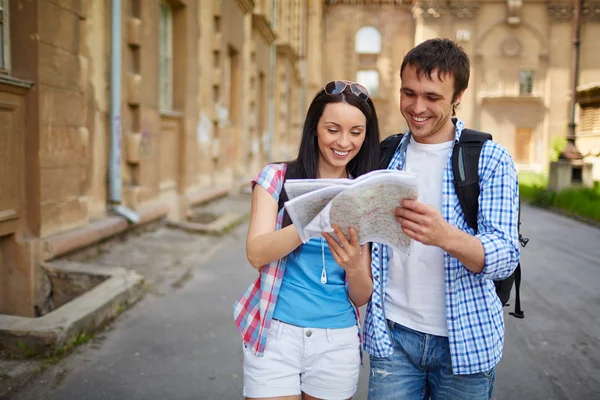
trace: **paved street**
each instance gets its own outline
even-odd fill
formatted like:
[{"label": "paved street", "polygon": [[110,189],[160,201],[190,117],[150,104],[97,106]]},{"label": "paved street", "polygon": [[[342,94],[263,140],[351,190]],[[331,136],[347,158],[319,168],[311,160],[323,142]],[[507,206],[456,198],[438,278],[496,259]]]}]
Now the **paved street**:
[{"label": "paved street", "polygon": [[[60,363],[49,368],[34,379],[32,383],[10,398],[24,400],[85,400],[240,399],[242,385],[240,340],[232,320],[232,303],[256,274],[245,259],[245,232],[248,227],[244,225],[222,240],[212,259],[193,267],[185,282],[172,286],[171,290],[148,294],[145,299],[122,315],[106,330]],[[507,335],[504,358],[498,367],[495,399],[519,400],[600,399],[600,230],[552,213],[524,206],[523,213],[523,231],[531,240],[522,257],[524,272],[522,300],[526,318],[522,320],[506,317]],[[359,393],[354,399],[366,399],[368,369],[363,369]]]}]

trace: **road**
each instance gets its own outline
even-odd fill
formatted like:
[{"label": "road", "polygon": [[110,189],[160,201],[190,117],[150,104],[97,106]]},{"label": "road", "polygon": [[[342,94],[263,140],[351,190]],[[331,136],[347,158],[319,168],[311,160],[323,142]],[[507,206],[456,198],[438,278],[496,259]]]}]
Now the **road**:
[{"label": "road", "polygon": [[[194,268],[185,285],[166,294],[150,294],[142,301],[122,315],[106,330],[59,363],[48,368],[24,388],[12,396],[10,400],[87,400],[240,399],[242,387],[242,356],[240,340],[232,320],[232,303],[257,273],[247,263],[244,252],[245,226],[241,227],[221,242],[219,249],[209,261]],[[600,399],[600,229],[546,211],[523,206],[523,233],[532,240],[522,253],[523,276],[522,303],[526,318],[521,321],[507,316],[504,358],[498,366],[495,399],[551,400],[574,399]],[[368,372],[366,367],[362,373],[359,390],[354,399],[366,400]]]}]

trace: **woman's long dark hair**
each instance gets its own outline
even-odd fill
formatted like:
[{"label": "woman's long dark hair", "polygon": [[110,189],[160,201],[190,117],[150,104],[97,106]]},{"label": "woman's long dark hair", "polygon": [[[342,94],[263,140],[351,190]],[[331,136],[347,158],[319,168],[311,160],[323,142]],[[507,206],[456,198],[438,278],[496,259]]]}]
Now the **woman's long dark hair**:
[{"label": "woman's long dark hair", "polygon": [[[353,94],[348,86],[344,92],[336,95],[329,95],[323,89],[316,95],[309,107],[304,124],[298,155],[296,159],[286,163],[287,167],[285,179],[314,179],[318,177],[319,148],[318,147],[317,126],[327,104],[344,102],[359,109],[366,116],[366,130],[365,139],[357,155],[347,164],[347,173],[355,178],[371,171],[378,169],[380,154],[379,144],[380,140],[378,120],[374,105],[370,98],[365,101]],[[287,193],[282,188],[279,204],[283,205],[288,199]],[[291,222],[286,210],[282,227],[290,226]]]}]

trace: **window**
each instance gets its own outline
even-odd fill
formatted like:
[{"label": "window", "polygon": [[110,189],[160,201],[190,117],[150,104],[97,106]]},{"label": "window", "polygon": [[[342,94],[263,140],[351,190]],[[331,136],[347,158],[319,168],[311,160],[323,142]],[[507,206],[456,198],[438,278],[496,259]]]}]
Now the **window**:
[{"label": "window", "polygon": [[377,54],[381,53],[381,34],[376,28],[369,26],[361,28],[356,34],[355,41],[355,52],[362,54]]},{"label": "window", "polygon": [[515,145],[515,149],[514,158],[517,163],[524,164],[530,164],[531,160],[531,151],[532,129],[528,128],[517,128],[516,132]]},{"label": "window", "polygon": [[239,113],[241,100],[240,98],[241,76],[240,53],[234,48],[230,46],[225,62],[224,75],[225,80],[224,85],[224,104],[228,111],[228,121],[235,125],[239,122]]},{"label": "window", "polygon": [[363,70],[357,72],[356,77],[356,82],[361,84],[367,88],[369,92],[371,97],[375,97],[378,96],[379,88],[379,73],[375,70]]},{"label": "window", "polygon": [[520,87],[519,91],[520,95],[531,95],[533,91],[534,73],[533,71],[521,71],[520,74]]},{"label": "window", "polygon": [[8,17],[8,0],[0,0],[0,72],[7,72],[10,68],[9,36]]},{"label": "window", "polygon": [[471,32],[470,30],[462,29],[458,29],[456,32],[456,41],[461,42],[469,42],[471,38]]},{"label": "window", "polygon": [[581,106],[580,115],[580,132],[587,132],[600,131],[600,103],[595,105],[591,105]]},{"label": "window", "polygon": [[160,7],[159,36],[159,105],[162,110],[171,110],[173,106],[173,38],[172,10],[169,4],[161,0]]}]

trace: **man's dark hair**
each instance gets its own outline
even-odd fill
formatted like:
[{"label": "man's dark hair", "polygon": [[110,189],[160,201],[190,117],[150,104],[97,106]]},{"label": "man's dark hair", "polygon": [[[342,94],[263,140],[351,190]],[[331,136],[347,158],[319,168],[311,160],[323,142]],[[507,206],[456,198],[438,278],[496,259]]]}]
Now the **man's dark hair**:
[{"label": "man's dark hair", "polygon": [[[304,124],[298,155],[296,159],[287,163],[286,179],[313,179],[318,178],[318,170],[319,152],[317,132],[317,126],[327,104],[344,102],[359,109],[366,116],[366,126],[365,139],[358,153],[347,165],[347,173],[355,178],[366,173],[377,169],[379,164],[379,146],[380,138],[378,120],[372,99],[363,100],[357,97],[348,87],[344,92],[334,95],[329,95],[322,89],[315,97],[309,106]],[[286,210],[284,216],[283,227],[288,226],[291,222]],[[287,194],[283,188],[280,195],[283,202],[287,201]]]},{"label": "man's dark hair", "polygon": [[433,71],[437,71],[439,78],[443,79],[445,75],[451,75],[454,79],[454,90],[452,104],[456,101],[458,95],[468,87],[470,72],[470,61],[468,56],[461,47],[450,39],[436,38],[427,40],[418,45],[409,51],[404,58],[400,71],[401,76],[406,66],[412,66],[416,67],[418,76],[424,74],[430,79]]}]

